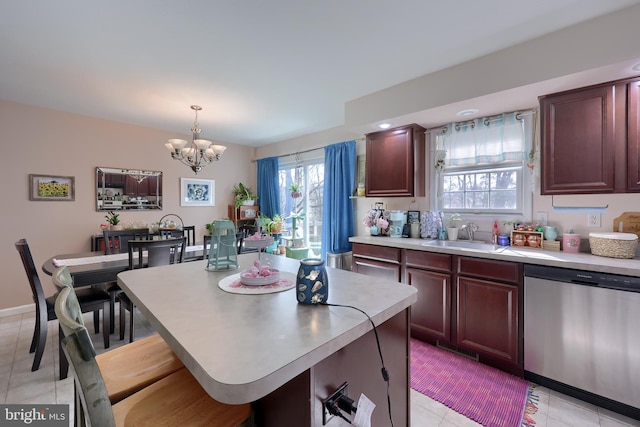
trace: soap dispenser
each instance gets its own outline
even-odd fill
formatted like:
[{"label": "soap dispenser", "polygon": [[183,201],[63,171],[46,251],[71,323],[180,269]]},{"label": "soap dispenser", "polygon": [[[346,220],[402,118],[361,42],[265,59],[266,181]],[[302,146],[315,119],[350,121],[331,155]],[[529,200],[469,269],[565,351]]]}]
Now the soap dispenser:
[{"label": "soap dispenser", "polygon": [[498,238],[500,234],[500,232],[497,220],[495,220],[493,225],[492,234],[492,240],[491,240],[494,245],[498,244]]}]

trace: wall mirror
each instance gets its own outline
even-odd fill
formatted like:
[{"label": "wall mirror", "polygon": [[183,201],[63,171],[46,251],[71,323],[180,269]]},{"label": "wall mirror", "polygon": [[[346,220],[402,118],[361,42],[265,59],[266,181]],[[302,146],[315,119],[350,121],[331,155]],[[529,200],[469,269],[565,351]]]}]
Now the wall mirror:
[{"label": "wall mirror", "polygon": [[162,210],[162,172],[158,171],[136,170],[99,167],[96,170],[96,185],[97,211],[118,210]]}]

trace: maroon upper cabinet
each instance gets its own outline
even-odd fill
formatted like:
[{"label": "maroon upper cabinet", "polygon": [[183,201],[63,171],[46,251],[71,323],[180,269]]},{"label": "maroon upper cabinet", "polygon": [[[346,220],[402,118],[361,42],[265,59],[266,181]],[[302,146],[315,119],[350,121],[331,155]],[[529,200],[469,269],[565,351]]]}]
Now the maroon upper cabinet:
[{"label": "maroon upper cabinet", "polygon": [[540,97],[542,138],[541,149],[541,195],[566,194],[589,194],[640,191],[640,178],[638,170],[638,139],[637,135],[638,121],[638,80],[623,80]]},{"label": "maroon upper cabinet", "polygon": [[615,85],[606,85],[541,97],[540,101],[542,114],[541,119],[542,137],[541,152],[542,158],[541,191],[543,195],[558,194],[609,193],[614,191],[615,122]]},{"label": "maroon upper cabinet", "polygon": [[371,197],[412,196],[425,196],[425,129],[418,125],[413,124],[366,135],[366,196]]},{"label": "maroon upper cabinet", "polygon": [[628,113],[627,117],[628,135],[628,160],[627,164],[628,168],[628,175],[627,186],[629,191],[640,191],[640,79],[629,82],[628,89]]}]

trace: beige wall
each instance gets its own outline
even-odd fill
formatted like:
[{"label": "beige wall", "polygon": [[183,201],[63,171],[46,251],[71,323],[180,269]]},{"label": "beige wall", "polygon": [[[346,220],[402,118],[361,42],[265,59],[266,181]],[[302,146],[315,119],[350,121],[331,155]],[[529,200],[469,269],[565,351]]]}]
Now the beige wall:
[{"label": "beige wall", "polygon": [[[183,135],[7,102],[0,101],[0,135],[1,141],[0,180],[3,184],[0,257],[0,268],[2,273],[0,309],[30,304],[32,300],[27,279],[14,243],[21,238],[26,238],[47,294],[53,293],[54,289],[47,275],[41,272],[40,267],[45,260],[57,254],[72,253],[90,250],[90,235],[100,232],[99,225],[104,222],[104,212],[96,212],[95,168],[99,166],[157,170],[164,172],[164,207],[162,211],[133,212],[127,211],[120,215],[122,221],[138,221],[153,222],[170,213],[179,215],[187,225],[196,225],[197,240],[201,240],[205,224],[215,219],[227,217],[227,205],[232,202],[231,188],[240,181],[255,187],[256,169],[252,161],[255,149],[220,141],[228,147],[221,161],[205,168],[196,178],[215,180],[215,207],[181,207],[179,203],[180,177],[196,177],[189,168],[171,159],[164,145],[167,139],[178,137],[188,139],[191,135]],[[28,177],[29,173],[75,176],[75,202],[55,202],[29,201]],[[203,136],[215,139],[215,129],[203,129]],[[185,121],[185,130],[190,129],[190,123]]]}]

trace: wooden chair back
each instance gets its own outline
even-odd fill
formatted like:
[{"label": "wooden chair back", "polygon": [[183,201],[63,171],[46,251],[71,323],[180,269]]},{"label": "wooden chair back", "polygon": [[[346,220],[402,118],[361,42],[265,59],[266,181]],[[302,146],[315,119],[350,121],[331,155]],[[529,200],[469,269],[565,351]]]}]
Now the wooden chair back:
[{"label": "wooden chair back", "polygon": [[61,329],[65,335],[60,344],[75,373],[76,386],[80,389],[79,395],[83,411],[88,415],[92,425],[116,425],[108,393],[95,357],[96,353],[87,330],[83,323],[81,310],[73,288],[65,286],[59,293],[56,299],[55,310]]},{"label": "wooden chair back", "polygon": [[126,253],[128,249],[128,242],[134,240],[149,240],[149,232],[148,228],[138,228],[140,229],[118,230],[104,230],[103,232],[105,249],[105,254],[122,253]]},{"label": "wooden chair back", "polygon": [[187,239],[186,245],[191,246],[195,244],[195,226],[185,226],[180,229],[160,229],[159,233],[162,238],[171,238],[186,237]]},{"label": "wooden chair back", "polygon": [[37,315],[42,312],[47,314],[47,309],[45,297],[41,282],[40,282],[36,267],[34,262],[28,245],[26,239],[21,239],[15,243],[15,246],[20,255],[31,289],[33,299],[36,304]]},{"label": "wooden chair back", "polygon": [[[143,268],[144,266],[151,267],[174,264],[183,262],[187,238],[185,237],[160,240],[132,240],[128,242],[129,260],[129,269]],[[145,251],[147,255],[145,263],[144,256]]]}]

